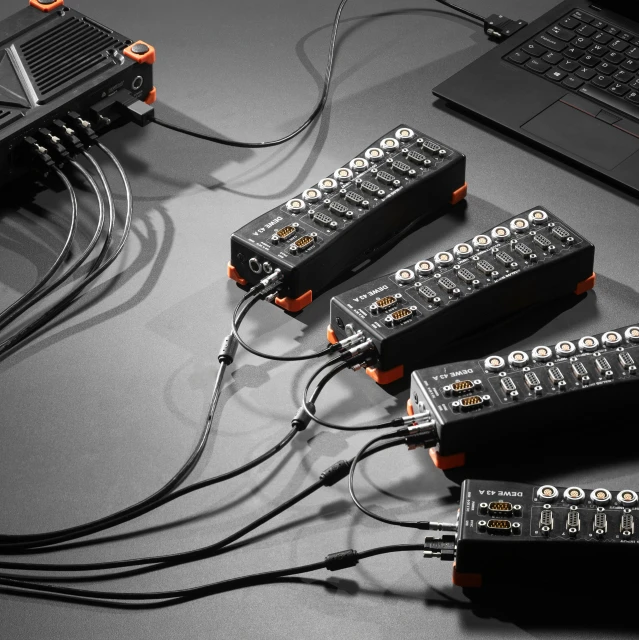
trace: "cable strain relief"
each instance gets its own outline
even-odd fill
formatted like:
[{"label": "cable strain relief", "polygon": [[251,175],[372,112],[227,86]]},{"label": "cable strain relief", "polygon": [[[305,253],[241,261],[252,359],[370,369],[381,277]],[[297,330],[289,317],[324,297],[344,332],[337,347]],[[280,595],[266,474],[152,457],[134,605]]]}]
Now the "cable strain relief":
[{"label": "cable strain relief", "polygon": [[320,479],[324,486],[332,486],[348,476],[351,468],[352,461],[341,460],[334,464],[323,472],[320,476]]},{"label": "cable strain relief", "polygon": [[220,349],[218,357],[218,361],[227,365],[232,364],[236,356],[239,344],[237,339],[234,334],[230,334],[225,337]]},{"label": "cable strain relief", "polygon": [[[309,414],[304,406],[301,406],[298,410],[291,422],[292,427],[296,428],[300,432],[306,429],[309,425],[312,420],[311,414]],[[308,409],[314,414],[316,410],[314,403],[308,401],[307,404]]]},{"label": "cable strain relief", "polygon": [[425,525],[418,527],[423,530],[442,531],[456,532],[458,527],[457,524],[452,523],[430,522],[420,522],[416,524]]},{"label": "cable strain relief", "polygon": [[350,549],[327,555],[325,559],[326,567],[329,571],[335,571],[356,566],[359,561],[358,553],[354,550]]}]

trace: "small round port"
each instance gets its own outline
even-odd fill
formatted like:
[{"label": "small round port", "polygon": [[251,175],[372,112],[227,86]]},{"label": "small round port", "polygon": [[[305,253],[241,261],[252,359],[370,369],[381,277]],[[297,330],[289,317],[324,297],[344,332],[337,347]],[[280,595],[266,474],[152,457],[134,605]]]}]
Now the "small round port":
[{"label": "small round port", "polygon": [[349,166],[352,171],[359,172],[366,171],[369,167],[369,161],[364,158],[359,157],[354,159],[350,162]]},{"label": "small round port", "polygon": [[517,517],[521,517],[523,514],[523,509],[522,505],[516,503],[513,507],[513,515]]},{"label": "small round port", "polygon": [[131,87],[132,85],[132,89],[137,91],[138,90],[143,86],[144,82],[144,80],[142,76],[137,76],[133,81]]},{"label": "small round port", "polygon": [[563,495],[564,500],[570,503],[575,504],[581,503],[585,498],[585,494],[584,490],[578,487],[573,486],[566,489]]},{"label": "small round port", "polygon": [[605,530],[601,529],[596,529],[595,531],[595,535],[598,539],[602,539],[605,535]]},{"label": "small round port", "polygon": [[545,211],[541,210],[535,210],[530,213],[528,217],[530,222],[533,224],[542,224],[548,221],[548,215]]},{"label": "small round port", "polygon": [[553,353],[551,349],[545,346],[536,346],[532,351],[532,357],[534,361],[541,362],[546,362],[552,359]]},{"label": "small round port", "polygon": [[262,266],[258,259],[254,257],[249,260],[248,264],[251,271],[259,275],[262,271]]},{"label": "small round port", "polygon": [[475,249],[483,249],[488,247],[493,243],[490,237],[486,235],[478,235],[473,238],[472,244]]},{"label": "small round port", "polygon": [[479,508],[479,513],[483,515],[487,514],[488,510],[488,503],[483,502],[485,503],[480,503]]},{"label": "small round port", "polygon": [[502,226],[498,226],[491,231],[491,238],[495,241],[502,242],[510,238],[511,234],[508,228]]},{"label": "small round port", "polygon": [[414,272],[409,269],[400,269],[395,275],[395,280],[398,284],[403,285],[412,284],[415,280],[415,276]]},{"label": "small round port", "polygon": [[491,356],[485,360],[484,365],[485,369],[490,372],[497,372],[502,370],[505,366],[505,362],[503,358],[499,356]]},{"label": "small round port", "polygon": [[272,273],[273,271],[273,266],[268,262],[264,262],[262,266],[262,267],[264,271],[267,275]]},{"label": "small round port", "polygon": [[394,150],[399,148],[399,144],[397,140],[393,138],[384,138],[380,143],[381,148],[384,150]]},{"label": "small round port", "polygon": [[427,260],[419,261],[415,266],[415,271],[419,276],[424,277],[432,274],[434,270],[434,267],[433,263]]},{"label": "small round port", "polygon": [[454,258],[452,254],[448,252],[440,252],[434,257],[435,263],[439,266],[448,266],[454,262]]},{"label": "small round port", "polygon": [[569,357],[575,354],[577,349],[574,343],[567,341],[563,341],[558,343],[555,347],[555,352],[558,357]]},{"label": "small round port", "polygon": [[[332,178],[325,178],[318,183],[318,187],[324,191],[328,193],[335,191],[338,187],[338,184],[336,180]],[[330,200],[329,203],[330,205]]]},{"label": "small round port", "polygon": [[396,131],[395,136],[398,140],[403,141],[407,141],[413,139],[415,135],[414,131],[407,127],[403,127]]},{"label": "small round port", "polygon": [[512,531],[514,535],[520,535],[522,530],[521,524],[518,522],[513,522],[512,525]]},{"label": "small round port", "polygon": [[572,528],[568,528],[568,531],[569,537],[574,538],[577,536],[578,530],[574,527],[570,527]]},{"label": "small round port", "polygon": [[545,525],[541,527],[541,533],[545,536],[549,536],[551,530],[550,527]]},{"label": "small round port", "polygon": [[518,233],[522,233],[529,230],[529,225],[528,221],[523,218],[516,218],[510,222],[510,228],[512,232]]},{"label": "small round port", "polygon": [[478,530],[482,532],[486,530],[487,524],[487,522],[483,520],[479,520],[477,524]]},{"label": "small round port", "polygon": [[622,343],[622,336],[618,332],[614,331],[610,331],[603,334],[602,338],[602,342],[605,347],[616,347]]},{"label": "small round port", "polygon": [[596,351],[599,347],[599,341],[595,337],[591,336],[585,336],[579,340],[578,346],[580,351],[585,352],[589,352]]},{"label": "small round port", "polygon": [[287,210],[292,213],[298,213],[302,212],[306,209],[306,205],[304,201],[300,199],[296,198],[295,199],[289,200],[286,205]]},{"label": "small round port", "polygon": [[527,354],[523,351],[514,351],[508,355],[508,363],[513,367],[523,367],[529,362],[529,358]]},{"label": "small round port", "polygon": [[473,254],[473,249],[471,245],[467,243],[459,243],[453,248],[453,252],[456,257],[462,258],[467,257]]},{"label": "small round port", "polygon": [[384,157],[384,152],[378,148],[374,147],[369,149],[365,152],[364,157],[368,160],[372,161],[376,161]]},{"label": "small round port", "polygon": [[320,201],[322,197],[322,192],[318,189],[313,188],[303,191],[302,197],[305,201],[313,203]]},{"label": "small round port", "polygon": [[631,490],[624,490],[619,492],[616,499],[619,504],[625,507],[630,507],[636,505],[639,499],[637,493]]},{"label": "small round port", "polygon": [[551,485],[545,485],[540,487],[537,491],[537,497],[543,500],[548,503],[553,502],[558,496],[558,492],[557,488]]},{"label": "small round port", "polygon": [[611,492],[606,489],[602,488],[597,488],[591,492],[590,497],[591,501],[595,504],[599,506],[603,506],[607,505],[611,502],[612,498]]},{"label": "small round port", "polygon": [[633,326],[628,328],[625,332],[625,337],[628,342],[636,343],[639,342],[639,327]]},{"label": "small round port", "polygon": [[349,169],[344,167],[339,169],[334,172],[334,177],[337,181],[342,182],[348,182],[352,180],[353,176],[353,172]]}]

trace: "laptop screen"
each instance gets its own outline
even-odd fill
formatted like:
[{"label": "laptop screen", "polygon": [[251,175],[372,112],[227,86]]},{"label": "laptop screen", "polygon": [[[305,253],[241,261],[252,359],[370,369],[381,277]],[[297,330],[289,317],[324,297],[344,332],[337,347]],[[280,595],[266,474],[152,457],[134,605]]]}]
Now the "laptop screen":
[{"label": "laptop screen", "polygon": [[600,5],[602,9],[605,8],[637,21],[639,21],[639,3],[632,0],[600,0],[596,4]]}]

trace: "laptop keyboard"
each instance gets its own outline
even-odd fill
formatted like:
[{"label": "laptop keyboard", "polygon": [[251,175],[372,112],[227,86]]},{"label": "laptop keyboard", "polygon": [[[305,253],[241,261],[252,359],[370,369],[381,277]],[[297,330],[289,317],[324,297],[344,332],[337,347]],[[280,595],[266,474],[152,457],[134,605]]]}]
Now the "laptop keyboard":
[{"label": "laptop keyboard", "polygon": [[582,10],[574,10],[561,20],[509,54],[504,59],[534,74],[545,77],[549,81],[625,113],[639,120],[639,35],[604,21]]}]

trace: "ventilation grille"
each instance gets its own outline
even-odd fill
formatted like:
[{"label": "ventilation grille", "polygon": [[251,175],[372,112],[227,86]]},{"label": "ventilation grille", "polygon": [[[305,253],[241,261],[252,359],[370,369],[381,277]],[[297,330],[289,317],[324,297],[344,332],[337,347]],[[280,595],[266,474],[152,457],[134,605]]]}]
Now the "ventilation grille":
[{"label": "ventilation grille", "polygon": [[97,26],[71,16],[58,26],[23,44],[21,50],[36,85],[41,94],[45,95],[85,73],[93,70],[103,59],[102,55],[106,50],[119,47],[121,43],[109,33]]}]

